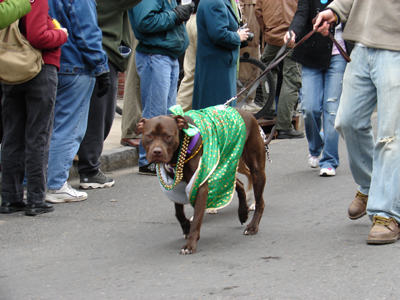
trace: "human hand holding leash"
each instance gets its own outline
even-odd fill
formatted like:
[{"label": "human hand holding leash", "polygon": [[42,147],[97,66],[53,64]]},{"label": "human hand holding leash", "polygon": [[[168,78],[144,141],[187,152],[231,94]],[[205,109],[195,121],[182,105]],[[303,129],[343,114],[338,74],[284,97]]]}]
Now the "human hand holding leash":
[{"label": "human hand holding leash", "polygon": [[285,34],[284,39],[284,43],[287,43],[287,47],[288,46],[290,47],[295,45],[296,35],[293,31],[289,31]]},{"label": "human hand holding leash", "polygon": [[337,18],[333,11],[329,9],[328,9],[319,13],[313,20],[314,25],[313,28],[318,32],[325,36],[329,35],[329,30],[332,24],[334,24],[337,20]]}]

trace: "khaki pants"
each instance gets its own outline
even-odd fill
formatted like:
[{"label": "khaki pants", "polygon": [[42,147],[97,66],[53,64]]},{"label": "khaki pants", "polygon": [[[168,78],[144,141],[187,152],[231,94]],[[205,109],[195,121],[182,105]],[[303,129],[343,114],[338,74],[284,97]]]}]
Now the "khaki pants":
[{"label": "khaki pants", "polygon": [[137,72],[136,66],[135,53],[136,53],[135,49],[138,43],[132,31],[131,26],[130,29],[132,44],[132,50],[131,55],[129,59],[128,66],[126,73],[125,82],[123,101],[123,111],[121,125],[121,138],[140,138],[140,134],[138,135],[134,133],[137,124],[140,120],[142,116],[141,92],[140,87],[140,78]]},{"label": "khaki pants", "polygon": [[193,90],[194,86],[195,66],[196,61],[197,41],[197,33],[196,18],[196,14],[193,14],[187,22],[186,27],[188,34],[190,42],[188,48],[186,49],[184,61],[184,77],[180,85],[177,97],[177,104],[181,105],[184,112],[192,109]]},{"label": "khaki pants", "polygon": [[[279,97],[276,121],[276,130],[289,130],[293,128],[291,121],[292,122],[293,113],[295,105],[299,98],[299,91],[301,87],[301,65],[297,63],[287,56],[283,61],[283,79]],[[281,47],[266,44],[261,60],[268,65],[275,57]],[[275,78],[275,82],[277,82],[277,76],[278,70],[276,66],[272,71]],[[287,48],[284,54],[290,50]]]}]

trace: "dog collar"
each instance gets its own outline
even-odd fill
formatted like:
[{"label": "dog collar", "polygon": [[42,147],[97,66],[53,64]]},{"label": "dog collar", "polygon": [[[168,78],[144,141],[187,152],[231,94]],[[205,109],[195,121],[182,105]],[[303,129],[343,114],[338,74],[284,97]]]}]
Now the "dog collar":
[{"label": "dog collar", "polygon": [[197,132],[197,133],[192,139],[188,147],[187,152],[189,154],[191,154],[192,151],[200,137],[200,132]]}]

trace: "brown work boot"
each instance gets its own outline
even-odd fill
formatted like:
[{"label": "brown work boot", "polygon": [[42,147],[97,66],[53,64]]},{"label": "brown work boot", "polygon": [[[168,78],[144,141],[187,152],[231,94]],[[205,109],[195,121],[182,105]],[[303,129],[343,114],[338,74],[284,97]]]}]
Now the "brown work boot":
[{"label": "brown work boot", "polygon": [[373,223],[372,228],[368,236],[367,244],[387,244],[396,242],[398,239],[400,234],[400,230],[399,226],[396,221],[392,218],[388,218],[377,215],[373,217]]},{"label": "brown work boot", "polygon": [[349,207],[348,210],[348,215],[351,220],[355,220],[360,218],[366,214],[366,210],[368,199],[368,195],[362,194],[362,193],[358,191],[353,201]]}]

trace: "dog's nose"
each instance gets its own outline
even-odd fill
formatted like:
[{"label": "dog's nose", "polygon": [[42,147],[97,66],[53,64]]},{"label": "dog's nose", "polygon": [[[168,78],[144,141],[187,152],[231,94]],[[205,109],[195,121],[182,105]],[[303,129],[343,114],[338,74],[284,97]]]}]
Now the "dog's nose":
[{"label": "dog's nose", "polygon": [[161,148],[154,148],[153,151],[153,155],[156,156],[161,156],[162,155],[162,151]]}]

